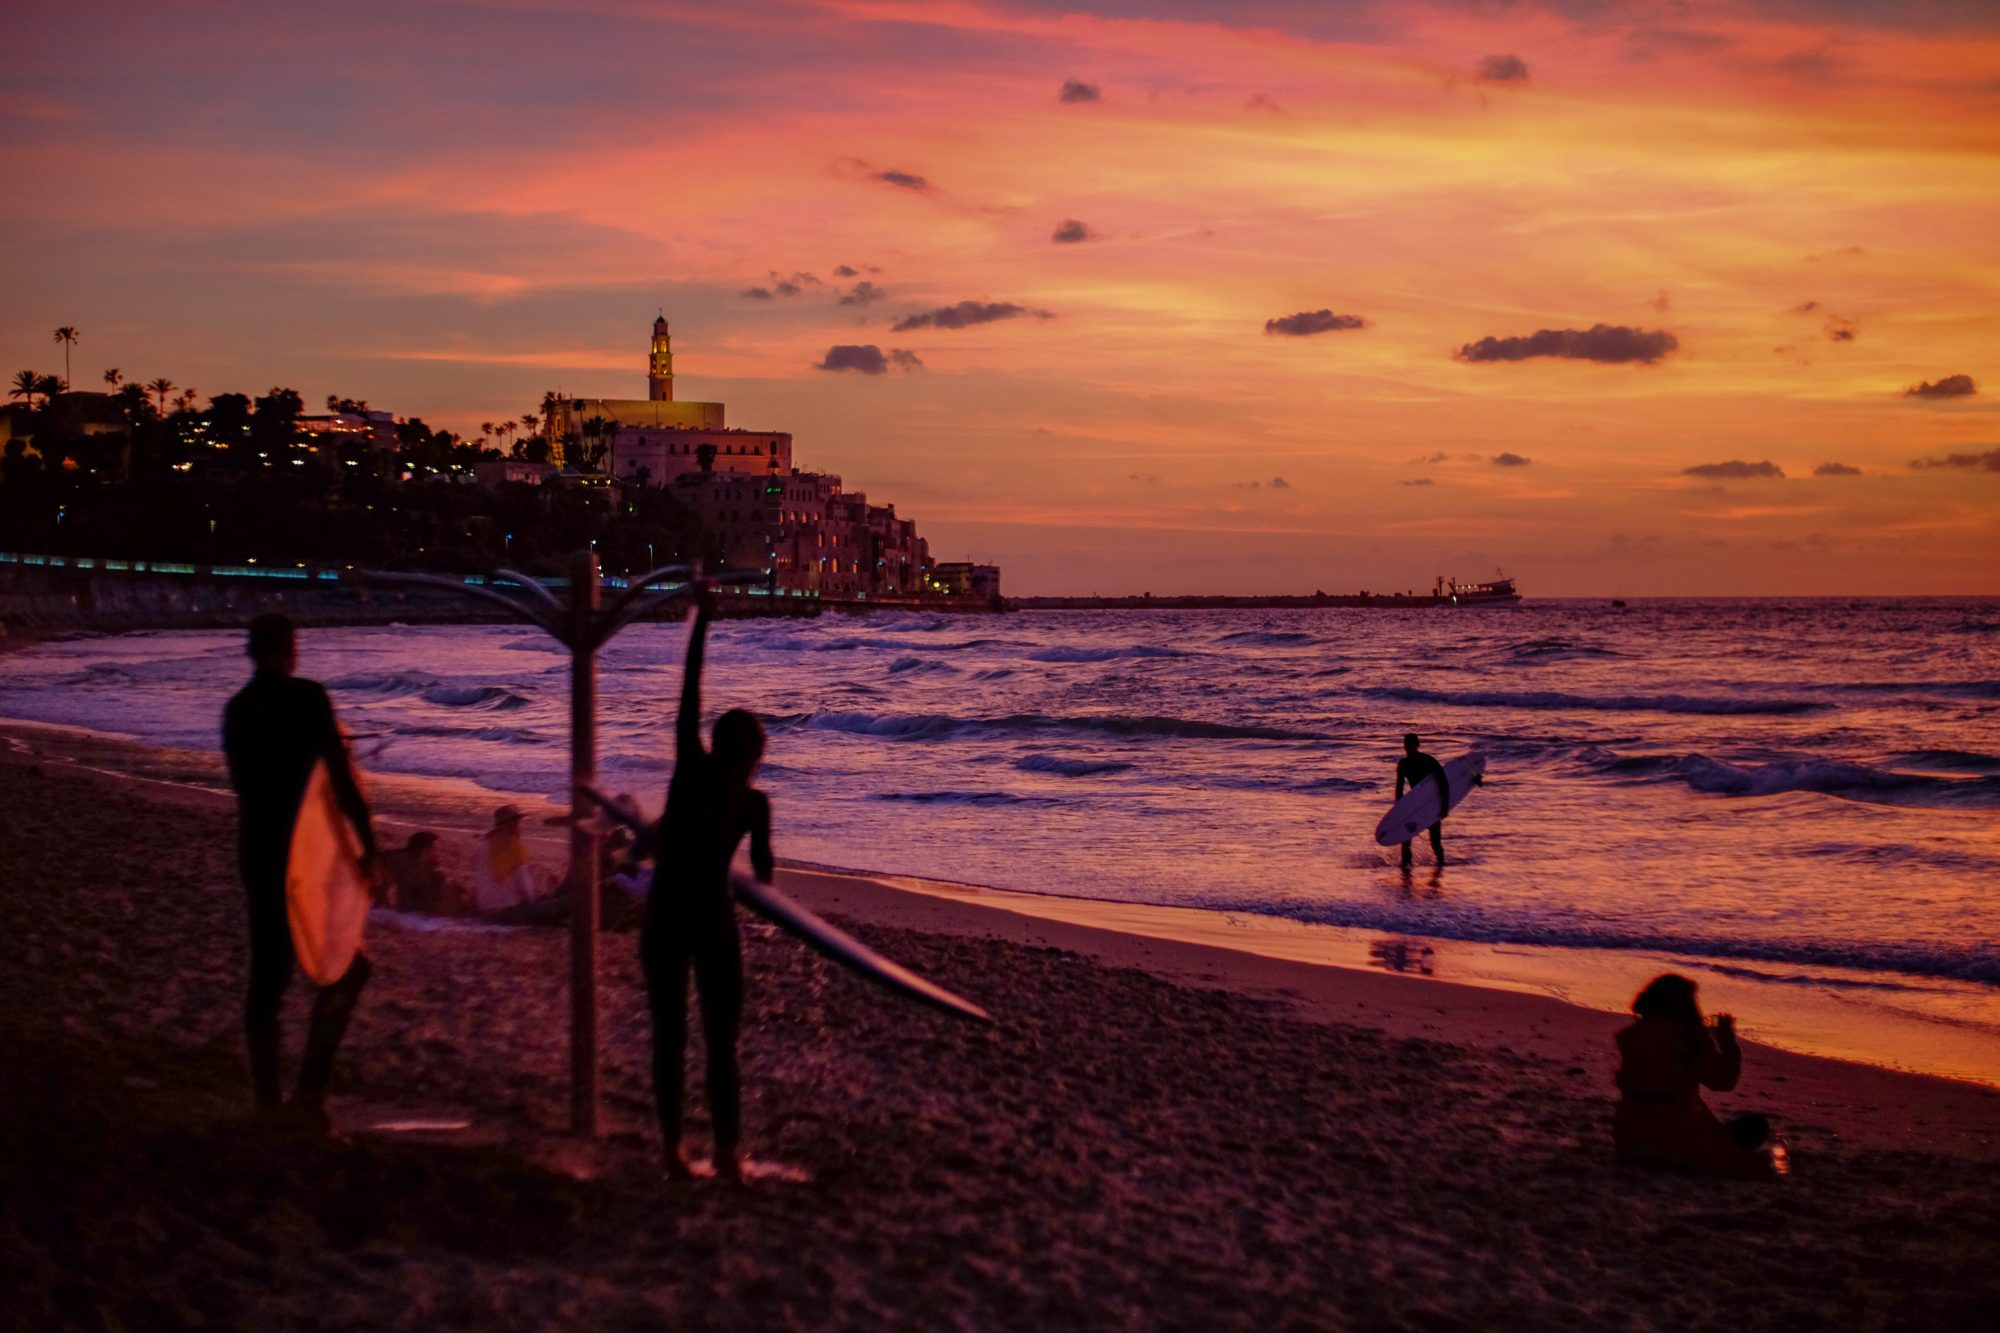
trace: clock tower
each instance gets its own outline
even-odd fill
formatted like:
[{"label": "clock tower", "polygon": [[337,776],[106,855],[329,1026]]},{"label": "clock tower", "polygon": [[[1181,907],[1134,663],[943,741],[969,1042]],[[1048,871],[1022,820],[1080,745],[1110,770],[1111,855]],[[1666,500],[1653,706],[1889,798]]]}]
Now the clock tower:
[{"label": "clock tower", "polygon": [[655,320],[652,333],[649,366],[649,399],[653,401],[673,401],[673,377],[671,344],[668,323],[663,313]]}]

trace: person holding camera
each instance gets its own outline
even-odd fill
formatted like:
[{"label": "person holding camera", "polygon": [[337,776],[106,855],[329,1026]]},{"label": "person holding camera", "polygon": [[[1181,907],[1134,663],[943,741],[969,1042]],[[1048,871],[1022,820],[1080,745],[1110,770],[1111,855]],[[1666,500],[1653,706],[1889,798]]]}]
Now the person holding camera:
[{"label": "person holding camera", "polygon": [[1765,1178],[1774,1174],[1772,1158],[1762,1149],[1772,1135],[1768,1119],[1760,1114],[1738,1115],[1725,1122],[1717,1118],[1700,1095],[1703,1087],[1724,1093],[1737,1087],[1743,1059],[1731,1014],[1717,1014],[1712,1025],[1705,1021],[1698,1004],[1696,983],[1678,974],[1665,974],[1651,981],[1632,1002],[1636,1022],[1616,1034],[1622,1062],[1615,1077],[1621,1096],[1613,1121],[1614,1146],[1621,1161],[1683,1168],[1705,1174],[1743,1178]]}]

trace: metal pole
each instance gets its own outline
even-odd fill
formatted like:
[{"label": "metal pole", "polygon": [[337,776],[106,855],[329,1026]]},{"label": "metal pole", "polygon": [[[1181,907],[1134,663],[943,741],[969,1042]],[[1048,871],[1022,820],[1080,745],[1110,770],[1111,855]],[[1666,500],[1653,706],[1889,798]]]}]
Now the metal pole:
[{"label": "metal pole", "polygon": [[597,966],[599,919],[599,836],[594,818],[588,818],[580,788],[596,781],[594,621],[599,602],[599,568],[596,554],[585,550],[573,562],[571,582],[572,668],[572,816],[569,878],[574,890],[572,916],[572,1018],[571,1049],[572,1133],[581,1138],[594,1138],[598,1131],[599,1086],[597,1000]]}]

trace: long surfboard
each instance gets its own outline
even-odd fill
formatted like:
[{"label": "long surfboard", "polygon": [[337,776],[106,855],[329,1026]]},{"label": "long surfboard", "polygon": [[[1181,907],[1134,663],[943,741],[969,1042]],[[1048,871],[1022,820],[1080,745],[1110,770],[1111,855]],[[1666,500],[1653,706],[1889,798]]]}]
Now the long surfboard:
[{"label": "long surfboard", "polygon": [[361,867],[362,848],[356,833],[336,799],[324,760],[314,764],[294,825],[286,872],[287,912],[296,955],[301,968],[316,985],[332,985],[346,973],[360,947],[371,902],[370,884]]},{"label": "long surfboard", "polygon": [[[891,960],[835,926],[774,887],[733,875],[730,880],[736,898],[762,917],[790,933],[816,951],[868,979],[902,995],[959,1016],[990,1024],[995,1021],[985,1009]],[[649,823],[628,806],[587,785],[579,790],[611,817],[641,835],[650,831]]]},{"label": "long surfboard", "polygon": [[[1435,780],[1427,778],[1419,782],[1390,808],[1377,826],[1375,838],[1379,845],[1392,846],[1415,840],[1447,813],[1440,803],[1440,794]],[[1456,810],[1484,774],[1486,765],[1485,756],[1475,752],[1447,762],[1443,766],[1449,788],[1449,810]]]}]

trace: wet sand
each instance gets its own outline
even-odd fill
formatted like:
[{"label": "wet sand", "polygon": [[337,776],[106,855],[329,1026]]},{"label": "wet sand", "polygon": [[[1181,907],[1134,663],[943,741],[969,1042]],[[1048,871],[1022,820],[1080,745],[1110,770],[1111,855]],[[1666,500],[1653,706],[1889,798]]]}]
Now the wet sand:
[{"label": "wet sand", "polygon": [[[2000,1303],[2000,1099],[1987,1089],[1755,1048],[1741,1088],[1717,1108],[1776,1110],[1794,1153],[1794,1176],[1776,1184],[1710,1182],[1626,1170],[1608,1160],[1610,1017],[1538,997],[1332,968],[1022,914],[978,895],[913,893],[868,878],[787,871],[786,885],[875,944],[1001,1014],[989,1031],[886,1000],[765,926],[745,924],[747,1146],[773,1173],[745,1189],[661,1182],[645,1072],[647,1029],[632,936],[605,937],[605,1138],[589,1147],[566,1141],[567,938],[562,931],[421,931],[378,920],[369,939],[376,966],[336,1079],[344,1138],[325,1144],[250,1124],[238,1024],[244,947],[230,808],[211,759],[10,726],[0,747],[0,885],[13,944],[0,983],[9,1091],[0,1104],[0,1318],[9,1327],[1225,1326],[1988,1327]],[[492,796],[382,779],[374,789],[386,819],[441,829],[462,854]],[[387,1136],[367,1126],[409,1116],[470,1120],[460,1134]],[[707,1142],[696,1068],[691,1134]],[[295,1059],[304,987],[287,1012]]]}]

